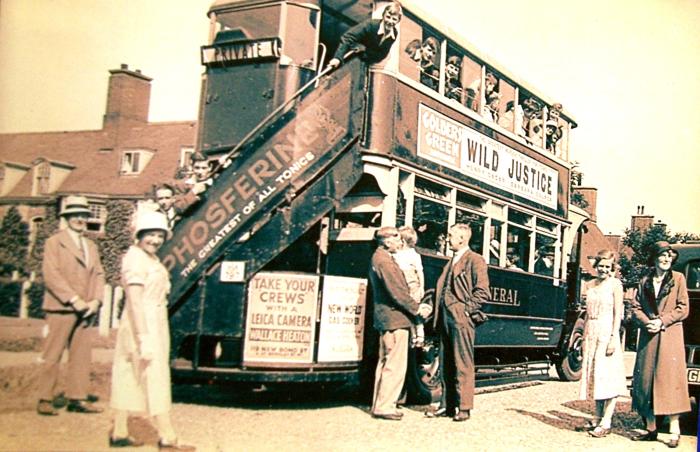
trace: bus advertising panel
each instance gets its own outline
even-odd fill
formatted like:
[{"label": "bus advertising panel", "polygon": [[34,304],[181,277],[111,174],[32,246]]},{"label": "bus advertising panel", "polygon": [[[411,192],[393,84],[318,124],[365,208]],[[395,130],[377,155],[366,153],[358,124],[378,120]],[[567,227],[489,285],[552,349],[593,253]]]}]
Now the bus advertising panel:
[{"label": "bus advertising panel", "polygon": [[318,362],[333,362],[356,361],[362,360],[367,283],[367,279],[333,276],[325,276],[322,294],[322,306],[318,356]]},{"label": "bus advertising panel", "polygon": [[557,209],[558,192],[560,192],[558,171],[526,155],[476,131],[420,103],[419,107],[417,155],[421,157],[450,168],[485,183],[552,209]]},{"label": "bus advertising panel", "polygon": [[244,363],[311,363],[313,358],[313,347],[315,336],[315,318],[318,298],[319,276],[313,275],[269,272],[271,273],[259,273],[251,279],[248,289],[248,301],[245,332]]}]

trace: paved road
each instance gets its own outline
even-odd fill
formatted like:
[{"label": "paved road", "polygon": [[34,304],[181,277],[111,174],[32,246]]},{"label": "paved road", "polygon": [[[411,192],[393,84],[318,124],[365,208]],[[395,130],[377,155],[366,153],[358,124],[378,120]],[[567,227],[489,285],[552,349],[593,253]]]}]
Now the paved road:
[{"label": "paved road", "polygon": [[[250,392],[228,388],[215,390],[209,387],[177,386],[174,392],[176,402],[173,411],[174,423],[183,440],[205,451],[397,451],[407,450],[436,451],[469,450],[508,451],[527,450],[550,451],[618,450],[665,451],[668,447],[662,442],[643,444],[630,441],[630,428],[642,426],[637,415],[630,413],[629,400],[622,400],[614,419],[614,433],[601,440],[573,430],[591,416],[592,403],[576,400],[577,384],[551,380],[525,387],[477,395],[472,419],[464,423],[455,423],[447,419],[423,419],[421,407],[406,407],[404,419],[399,422],[376,420],[369,416],[367,406],[347,391],[324,392],[287,388],[283,391]],[[30,405],[18,410],[0,412],[0,450],[106,450],[110,421],[110,414],[86,415],[62,412],[58,417],[49,418],[36,415]],[[155,450],[156,434],[145,419],[137,418],[132,422],[133,432],[150,443],[142,451]],[[690,419],[686,417],[680,451],[695,451],[697,444],[695,430]],[[666,440],[668,435],[663,433],[659,439]]]},{"label": "paved road", "polygon": [[[659,442],[648,444],[634,443],[629,438],[634,430],[642,426],[639,417],[630,411],[629,399],[620,400],[613,424],[613,434],[598,440],[574,429],[592,416],[592,403],[577,400],[578,383],[567,383],[552,378],[514,389],[491,392],[492,387],[479,390],[472,420],[457,424],[447,419],[425,419],[422,415],[423,408],[410,406],[403,409],[404,419],[398,422],[376,420],[369,417],[367,404],[349,390],[322,391],[287,386],[282,390],[255,392],[234,387],[175,386],[174,393],[173,421],[183,440],[203,451],[397,451],[410,450],[433,451],[517,451],[522,450],[555,451],[625,450],[640,451],[666,451],[667,433],[662,433]],[[62,412],[58,417],[40,417],[34,411],[34,383],[39,367],[35,363],[37,352],[14,353],[2,352],[0,356],[0,450],[25,451],[91,451],[108,450],[107,438],[111,425],[110,411],[97,415],[85,415]],[[96,392],[106,401],[109,396],[109,374],[111,350],[99,347],[95,351],[92,377]],[[131,431],[148,444],[139,451],[156,451],[157,435],[145,418],[133,418]],[[696,451],[696,417],[685,416],[682,423],[683,435],[679,451]],[[634,355],[629,353],[626,359],[629,369]]]}]

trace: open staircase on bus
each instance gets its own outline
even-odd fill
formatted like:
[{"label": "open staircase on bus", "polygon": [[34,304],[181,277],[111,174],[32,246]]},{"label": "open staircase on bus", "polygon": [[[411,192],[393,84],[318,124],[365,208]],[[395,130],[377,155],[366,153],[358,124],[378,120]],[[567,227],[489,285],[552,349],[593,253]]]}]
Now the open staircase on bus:
[{"label": "open staircase on bus", "polygon": [[[172,288],[169,298],[169,308],[171,319],[183,306],[204,303],[204,296],[196,289],[221,268],[221,260],[242,262],[243,273],[238,285],[242,285],[266,264],[315,224],[344,197],[362,176],[362,166],[358,143],[360,138],[365,105],[364,88],[365,73],[362,63],[354,59],[330,75],[321,74],[298,91],[296,95],[262,121],[260,125],[218,161],[213,184],[205,192],[202,200],[175,225],[172,238],[160,249],[159,256],[170,272]],[[192,306],[186,311],[203,311],[203,305],[196,308]],[[178,325],[186,330],[197,327],[193,325]]]}]

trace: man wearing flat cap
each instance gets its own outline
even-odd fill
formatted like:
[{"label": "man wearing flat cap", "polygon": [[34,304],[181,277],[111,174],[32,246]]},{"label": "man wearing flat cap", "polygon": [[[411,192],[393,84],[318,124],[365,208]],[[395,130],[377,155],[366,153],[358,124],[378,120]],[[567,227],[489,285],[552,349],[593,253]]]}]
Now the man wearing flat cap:
[{"label": "man wearing flat cap", "polygon": [[42,354],[42,370],[39,379],[39,397],[37,412],[42,415],[52,416],[57,414],[53,404],[61,357],[65,349],[69,352],[66,396],[68,400],[67,411],[79,413],[98,413],[103,410],[87,402],[92,349],[89,325],[101,304],[105,282],[103,269],[96,244],[84,236],[90,211],[87,199],[81,196],[66,196],[60,214],[65,220],[67,227],[52,236],[46,241],[42,266],[45,288],[43,307],[45,312],[48,331]]}]

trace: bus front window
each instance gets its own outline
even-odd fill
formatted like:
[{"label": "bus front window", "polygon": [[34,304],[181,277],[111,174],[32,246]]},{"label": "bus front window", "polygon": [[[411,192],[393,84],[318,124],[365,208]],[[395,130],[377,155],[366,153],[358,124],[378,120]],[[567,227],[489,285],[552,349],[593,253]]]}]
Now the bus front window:
[{"label": "bus front window", "polygon": [[237,40],[244,39],[251,40],[271,38],[279,36],[279,32],[281,16],[281,9],[280,5],[272,5],[263,7],[232,11],[216,14],[214,43],[219,43],[223,41]]}]

